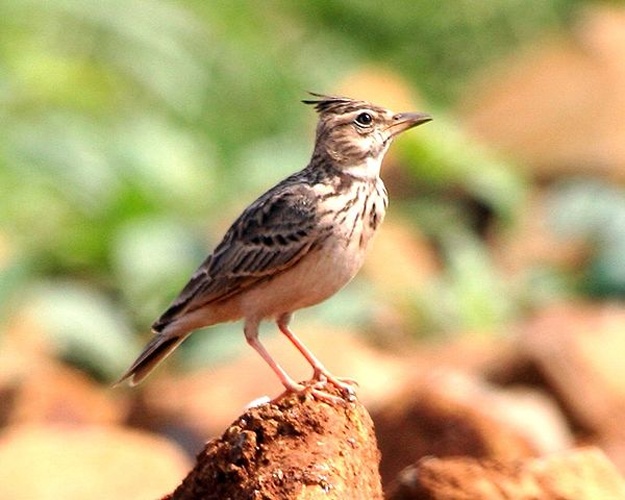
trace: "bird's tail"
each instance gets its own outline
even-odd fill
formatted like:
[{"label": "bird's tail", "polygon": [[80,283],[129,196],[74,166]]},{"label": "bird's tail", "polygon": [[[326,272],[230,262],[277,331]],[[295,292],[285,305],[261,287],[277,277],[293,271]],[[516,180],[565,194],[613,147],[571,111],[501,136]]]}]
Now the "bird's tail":
[{"label": "bird's tail", "polygon": [[137,385],[152,372],[152,370],[174,351],[179,344],[186,338],[187,334],[175,335],[159,333],[149,342],[136,360],[114,385],[118,385],[128,380],[131,386]]}]

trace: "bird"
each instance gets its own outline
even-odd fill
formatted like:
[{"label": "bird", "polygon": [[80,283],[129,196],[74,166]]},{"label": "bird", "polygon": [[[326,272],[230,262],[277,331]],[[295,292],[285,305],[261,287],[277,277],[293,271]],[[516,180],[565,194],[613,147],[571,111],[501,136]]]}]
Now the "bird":
[{"label": "bird", "polygon": [[[153,338],[117,383],[138,384],[195,330],[224,322],[243,320],[243,331],[247,342],[271,368],[285,388],[284,393],[300,393],[309,389],[318,400],[336,401],[337,397],[327,391],[327,384],[335,386],[346,399],[353,400],[355,381],[334,376],[297,337],[289,326],[293,313],[326,300],[347,284],[362,266],[368,244],[384,218],[388,203],[388,194],[380,175],[381,163],[392,141],[398,134],[432,120],[430,114],[410,112],[397,113],[369,102],[342,96],[311,93],[311,98],[301,101],[317,110],[318,120],[312,157],[305,168],[287,177],[252,202],[232,224],[212,253],[204,260],[177,297],[152,326]],[[282,334],[294,345],[313,369],[312,379],[305,383],[296,382],[273,358],[259,339],[259,324],[265,320],[273,320]]]}]

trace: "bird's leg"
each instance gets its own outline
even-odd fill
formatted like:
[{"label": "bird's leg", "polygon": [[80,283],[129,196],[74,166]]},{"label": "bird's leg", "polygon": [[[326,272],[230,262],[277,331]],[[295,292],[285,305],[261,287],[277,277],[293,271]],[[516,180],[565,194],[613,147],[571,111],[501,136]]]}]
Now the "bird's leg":
[{"label": "bird's leg", "polygon": [[306,387],[294,381],[286,372],[272,357],[260,341],[258,337],[258,322],[246,322],[244,328],[245,337],[249,345],[256,350],[256,351],[270,367],[278,377],[282,384],[287,390],[293,392],[302,392]]},{"label": "bird's leg", "polygon": [[325,367],[314,355],[297,337],[289,328],[288,325],[292,315],[288,313],[281,316],[277,319],[277,324],[280,330],[291,342],[305,358],[314,369],[313,380],[320,382],[322,384],[329,382],[340,389],[347,395],[348,399],[352,399],[355,394],[353,386],[358,384],[355,380],[338,378],[330,373]]},{"label": "bird's leg", "polygon": [[249,321],[245,323],[244,330],[246,339],[249,345],[257,351],[278,377],[288,392],[300,393],[306,390],[310,390],[311,394],[318,399],[326,401],[330,403],[337,404],[345,403],[342,399],[333,395],[326,393],[315,388],[305,386],[294,381],[286,372],[272,357],[259,340],[258,335],[258,322],[253,322]]}]

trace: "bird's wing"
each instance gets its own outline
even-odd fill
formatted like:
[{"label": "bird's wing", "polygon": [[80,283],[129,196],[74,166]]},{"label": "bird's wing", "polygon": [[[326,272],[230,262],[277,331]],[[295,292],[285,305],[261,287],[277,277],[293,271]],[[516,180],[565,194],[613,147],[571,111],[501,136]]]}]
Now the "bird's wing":
[{"label": "bird's wing", "polygon": [[323,232],[319,227],[314,194],[310,186],[299,183],[294,185],[286,183],[277,186],[250,205],[232,225],[221,242],[199,268],[174,302],[152,327],[157,333],[174,320],[189,312],[196,310],[214,302],[222,301],[263,280],[289,268],[301,259],[315,245],[319,243]]}]

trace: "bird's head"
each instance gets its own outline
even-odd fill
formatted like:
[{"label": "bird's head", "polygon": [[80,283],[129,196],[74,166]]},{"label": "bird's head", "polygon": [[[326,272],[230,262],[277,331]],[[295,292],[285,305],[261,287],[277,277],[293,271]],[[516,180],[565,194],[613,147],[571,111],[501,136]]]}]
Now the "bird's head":
[{"label": "bird's head", "polygon": [[335,166],[356,176],[373,177],[378,175],[382,159],[394,137],[404,131],[431,120],[430,116],[424,113],[395,113],[387,109],[368,102],[344,97],[311,94],[318,99],[302,101],[314,106],[319,114],[319,120],[316,133],[315,154],[328,158]]}]

